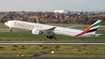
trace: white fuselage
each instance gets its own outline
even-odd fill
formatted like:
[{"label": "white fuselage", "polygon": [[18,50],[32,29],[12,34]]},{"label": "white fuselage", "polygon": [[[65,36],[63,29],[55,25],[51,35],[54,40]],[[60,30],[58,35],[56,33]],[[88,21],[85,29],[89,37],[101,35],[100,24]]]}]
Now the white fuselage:
[{"label": "white fuselage", "polygon": [[[56,27],[53,32],[57,35],[61,35],[74,37],[76,35],[84,31],[81,30],[73,29],[72,29],[61,27],[54,26],[42,24],[38,23],[34,23],[22,21],[14,20],[10,20],[12,21],[8,21],[4,24],[10,27],[11,28],[16,28],[25,29],[29,30],[38,29],[42,31],[53,27]],[[84,34],[80,36],[77,37],[91,37],[90,34]]]}]

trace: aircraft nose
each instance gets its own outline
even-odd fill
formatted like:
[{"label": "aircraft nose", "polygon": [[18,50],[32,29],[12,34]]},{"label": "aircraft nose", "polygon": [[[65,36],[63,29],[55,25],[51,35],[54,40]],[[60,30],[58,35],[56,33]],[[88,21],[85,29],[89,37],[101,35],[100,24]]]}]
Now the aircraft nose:
[{"label": "aircraft nose", "polygon": [[3,24],[7,25],[9,23],[6,22]]}]

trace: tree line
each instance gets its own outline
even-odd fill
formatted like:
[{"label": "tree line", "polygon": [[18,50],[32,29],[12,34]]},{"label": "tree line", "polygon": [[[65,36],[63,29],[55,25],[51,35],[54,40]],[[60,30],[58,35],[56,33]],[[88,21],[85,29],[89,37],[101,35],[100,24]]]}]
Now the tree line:
[{"label": "tree line", "polygon": [[61,13],[47,12],[27,12],[23,11],[19,12],[11,11],[13,12],[9,11],[11,12],[0,12],[0,23],[3,23],[9,20],[18,20],[32,22],[38,23],[51,24],[91,24],[96,21],[100,19],[101,21],[102,19],[102,23],[100,24],[105,24],[105,12],[93,13],[86,13],[88,12],[80,13],[68,13],[70,12],[65,13]]}]

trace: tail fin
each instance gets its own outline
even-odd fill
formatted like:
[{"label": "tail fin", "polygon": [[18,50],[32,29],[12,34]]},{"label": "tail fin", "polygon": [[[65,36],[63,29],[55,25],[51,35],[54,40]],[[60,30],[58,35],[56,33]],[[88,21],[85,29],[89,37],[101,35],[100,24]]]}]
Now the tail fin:
[{"label": "tail fin", "polygon": [[[96,21],[95,23],[90,26],[91,28],[86,33],[92,33],[95,34],[96,31],[97,30],[101,22],[102,22],[102,20],[98,20],[98,21]],[[92,27],[91,26],[92,26]],[[88,29],[88,28],[87,28]]]},{"label": "tail fin", "polygon": [[85,30],[81,33],[75,36],[76,37],[82,35],[86,33],[90,33],[95,34],[95,33],[99,26],[102,21],[103,20],[99,20],[97,21]]}]

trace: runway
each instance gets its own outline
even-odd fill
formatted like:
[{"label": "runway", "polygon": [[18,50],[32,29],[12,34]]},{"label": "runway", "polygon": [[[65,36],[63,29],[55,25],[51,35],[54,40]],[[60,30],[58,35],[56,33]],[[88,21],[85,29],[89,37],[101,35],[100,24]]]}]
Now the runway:
[{"label": "runway", "polygon": [[105,44],[105,41],[1,41],[0,44]]},{"label": "runway", "polygon": [[[25,31],[29,31],[31,30],[19,29],[12,29],[14,33],[15,32]],[[0,32],[10,32],[10,29],[0,29]]]}]

